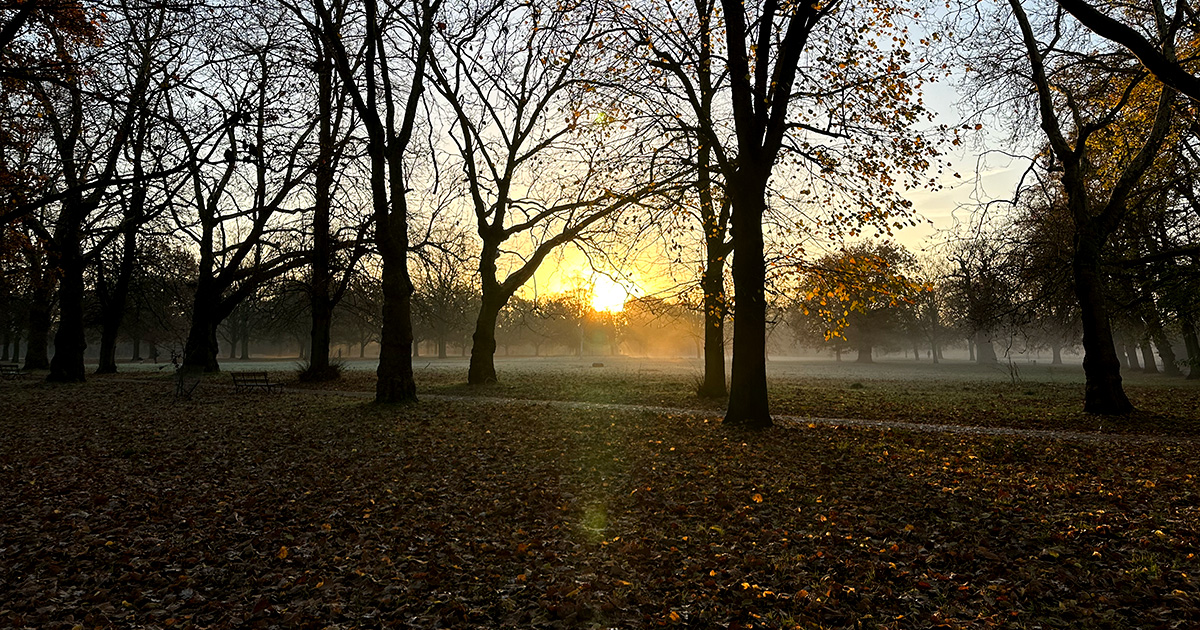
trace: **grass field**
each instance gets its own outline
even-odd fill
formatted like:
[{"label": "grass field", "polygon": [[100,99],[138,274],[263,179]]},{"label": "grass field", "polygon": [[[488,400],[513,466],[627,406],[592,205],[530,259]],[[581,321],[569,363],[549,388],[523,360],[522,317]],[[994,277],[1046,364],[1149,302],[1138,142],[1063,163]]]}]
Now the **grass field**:
[{"label": "grass field", "polygon": [[[1138,373],[1125,376],[1126,391],[1139,411],[1127,417],[1106,419],[1082,413],[1083,369],[1077,364],[1052,366],[1045,363],[983,366],[963,361],[933,363],[893,360],[864,365],[820,359],[777,359],[768,363],[773,412],[782,415],[831,418],[854,418],[922,423],[1059,430],[1200,436],[1200,382]],[[544,400],[572,400],[605,403],[639,404],[723,412],[725,401],[698,398],[693,394],[702,375],[702,364],[694,359],[643,359],[627,357],[498,359],[499,383],[484,387],[466,386],[466,359],[426,359],[415,362],[419,387],[426,393]],[[345,378],[337,384],[313,384],[304,388],[373,391],[375,362],[349,363]],[[279,369],[278,378],[294,380],[286,364],[266,364]]]},{"label": "grass field", "polygon": [[[536,400],[578,400],[704,408],[689,392],[699,371],[690,363],[603,358],[604,368],[591,368],[592,360],[500,361],[502,384],[479,389],[462,386],[465,362],[419,363],[422,392],[470,396],[467,400],[428,396],[416,405],[386,406],[290,384],[282,395],[233,394],[220,375],[202,384],[193,402],[173,402],[169,374],[126,374],[66,386],[25,379],[0,385],[0,627],[35,628],[655,628],[1184,628],[1200,626],[1200,487],[1200,444],[1191,440],[1198,391],[1194,383],[1150,377],[1129,378],[1130,394],[1144,411],[1110,429],[1141,434],[1078,439],[965,435],[788,423],[754,434],[726,430],[713,415],[554,405]],[[773,400],[778,413],[1098,431],[1098,420],[1079,414],[1079,368],[1022,367],[1020,375],[968,366],[863,366],[774,361],[772,365]],[[370,372],[352,371],[332,389],[370,391]],[[280,367],[273,376],[295,380]]]}]

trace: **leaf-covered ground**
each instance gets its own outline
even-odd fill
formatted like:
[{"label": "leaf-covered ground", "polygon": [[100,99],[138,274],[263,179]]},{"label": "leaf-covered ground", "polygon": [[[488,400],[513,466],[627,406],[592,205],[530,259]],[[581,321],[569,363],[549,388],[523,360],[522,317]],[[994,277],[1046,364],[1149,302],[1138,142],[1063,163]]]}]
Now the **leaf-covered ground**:
[{"label": "leaf-covered ground", "polygon": [[30,379],[0,386],[0,626],[39,628],[369,628],[627,628],[660,627],[719,628],[1186,628],[1200,626],[1200,487],[1200,447],[1189,441],[1065,441],[790,426],[748,435],[726,431],[712,418],[560,408],[539,404],[428,400],[412,406],[380,407],[355,398],[289,391],[281,395],[239,395],[206,382],[193,402],[172,403],[169,382],[94,378],[83,386],[53,386]]}]

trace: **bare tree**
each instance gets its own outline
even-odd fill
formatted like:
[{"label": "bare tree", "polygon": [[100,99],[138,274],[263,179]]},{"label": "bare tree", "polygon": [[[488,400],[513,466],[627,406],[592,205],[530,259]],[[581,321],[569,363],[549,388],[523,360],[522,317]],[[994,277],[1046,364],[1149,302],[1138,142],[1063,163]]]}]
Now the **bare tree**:
[{"label": "bare tree", "polygon": [[[421,109],[426,69],[430,61],[432,37],[442,0],[420,0],[410,3],[364,0],[362,14],[335,20],[336,4],[318,0],[313,3],[328,53],[366,131],[376,242],[382,263],[383,289],[383,326],[376,396],[377,402],[399,402],[416,400],[416,389],[411,360],[412,328],[411,299],[413,288],[408,267],[410,211],[406,195],[414,184],[406,160]],[[355,41],[361,45],[360,51],[350,52]],[[357,33],[351,31],[352,27],[362,29]]]},{"label": "bare tree", "polygon": [[460,156],[481,245],[478,268],[483,292],[474,332],[468,381],[473,384],[488,384],[497,380],[494,362],[498,316],[511,298],[529,280],[550,253],[569,243],[583,243],[616,229],[622,212],[663,191],[676,175],[662,168],[652,145],[616,103],[596,95],[607,68],[605,46],[613,39],[594,3],[548,3],[536,1],[514,8],[502,3],[468,4],[456,13],[464,19],[440,31],[438,62],[429,65],[434,84],[455,114],[450,135]]},{"label": "bare tree", "polygon": [[[1041,125],[1062,173],[1067,208],[1074,224],[1072,274],[1082,316],[1086,382],[1084,411],[1103,414],[1126,414],[1133,409],[1121,385],[1120,364],[1114,348],[1110,318],[1106,307],[1101,262],[1106,243],[1128,214],[1128,197],[1161,148],[1171,125],[1173,92],[1148,85],[1148,76],[1111,55],[1084,57],[1072,54],[1062,34],[1071,30],[1060,12],[1036,28],[1019,0],[1008,1],[1019,32],[1037,96]],[[1134,145],[1122,154],[1123,162],[1113,166],[1113,174],[1101,177],[1093,167],[1092,143],[1130,111],[1141,104],[1149,121],[1139,146]],[[1161,53],[1171,60],[1175,57],[1174,31],[1160,21]],[[1157,91],[1157,104],[1147,103],[1146,90]]]},{"label": "bare tree", "polygon": [[298,194],[317,161],[305,150],[317,124],[305,84],[310,78],[294,57],[298,34],[281,9],[261,7],[245,10],[234,7],[220,17],[227,24],[238,24],[240,28],[222,28],[204,41],[205,54],[188,85],[195,96],[167,102],[168,117],[176,126],[190,158],[186,177],[191,205],[178,215],[179,227],[199,248],[198,274],[183,365],[189,369],[218,370],[217,328],[242,300],[254,293],[263,282],[303,265],[308,259],[301,243],[300,216],[305,209]]},{"label": "bare tree", "polygon": [[[767,199],[790,198],[780,206],[821,208],[805,230],[858,234],[865,224],[884,234],[908,220],[909,206],[893,189],[902,178],[909,185],[920,179],[937,154],[935,147],[910,127],[928,114],[916,97],[929,67],[911,60],[906,47],[909,37],[897,26],[902,10],[886,3],[851,4],[836,1],[816,4],[721,0],[720,20],[711,19],[716,10],[710,3],[695,2],[663,3],[665,16],[650,15],[633,29],[657,73],[670,73],[685,94],[690,116],[680,122],[698,139],[698,146],[711,150],[712,168],[720,173],[731,209],[729,220],[733,244],[734,323],[733,362],[726,422],[751,427],[770,426],[765,363],[767,335],[767,269],[764,224],[773,206]],[[799,175],[795,182],[776,181],[771,195],[772,179],[779,172]],[[713,256],[721,257],[724,243],[714,241]],[[696,29],[710,29],[725,36],[715,38]],[[662,37],[660,24],[667,24],[670,36]],[[892,44],[870,46],[875,37]]]}]

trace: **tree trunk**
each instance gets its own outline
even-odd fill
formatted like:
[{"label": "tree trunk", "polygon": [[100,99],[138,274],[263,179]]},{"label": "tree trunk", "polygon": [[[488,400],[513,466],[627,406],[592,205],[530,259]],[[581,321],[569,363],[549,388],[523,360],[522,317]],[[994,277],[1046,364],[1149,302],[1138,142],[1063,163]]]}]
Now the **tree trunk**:
[{"label": "tree trunk", "polygon": [[1187,353],[1187,361],[1189,369],[1186,379],[1191,380],[1200,379],[1200,340],[1198,340],[1196,329],[1192,320],[1189,316],[1181,318],[1181,326]]},{"label": "tree trunk", "polygon": [[[81,256],[79,238],[68,236],[64,238],[56,237],[60,251],[59,269],[61,273],[59,285],[59,324],[54,339],[54,355],[50,362],[50,373],[46,380],[53,382],[85,382],[84,353],[87,347],[83,320],[84,280],[84,262]],[[77,233],[76,228],[67,228],[73,233]]]},{"label": "tree trunk", "polygon": [[[751,428],[772,427],[766,378],[766,317],[764,244],[762,218],[766,208],[765,199],[766,176],[770,169],[765,166],[757,177],[743,177],[746,181],[730,181],[733,203],[732,226],[734,237],[733,281],[735,297],[733,355],[728,406],[723,423]],[[740,169],[751,169],[752,165],[746,164]]]},{"label": "tree trunk", "polygon": [[198,282],[193,303],[192,319],[184,351],[183,367],[191,369],[200,369],[208,373],[218,372],[220,368],[218,360],[219,344],[217,338],[217,330],[220,320],[216,311],[219,298],[212,287],[214,283],[213,279],[202,275]]},{"label": "tree trunk", "polygon": [[38,299],[35,293],[35,298],[31,303],[29,309],[29,332],[24,365],[24,370],[49,369],[49,357],[48,350],[51,322],[51,303],[49,297],[43,295],[44,299]]},{"label": "tree trunk", "polygon": [[1143,365],[1143,373],[1157,374],[1158,372],[1150,341],[1148,337],[1142,337],[1139,344],[1139,348],[1142,355]]},{"label": "tree trunk", "polygon": [[1161,319],[1156,306],[1152,304],[1146,322],[1149,336],[1158,352],[1159,357],[1163,360],[1163,371],[1164,376],[1180,376],[1177,360],[1170,342],[1167,338],[1163,329]]},{"label": "tree trunk", "polygon": [[968,339],[967,343],[968,347],[969,359],[971,362],[975,362],[976,358],[975,347],[973,340]]},{"label": "tree trunk", "polygon": [[860,333],[860,338],[856,346],[857,355],[856,359],[856,363],[873,363],[872,348],[873,350],[872,342],[869,340],[867,335]]},{"label": "tree trunk", "polygon": [[700,397],[718,398],[727,395],[725,368],[724,326],[727,307],[723,284],[724,266],[723,257],[712,251],[710,246],[707,263],[701,279],[701,285],[704,296],[704,342],[703,346],[704,368],[704,379],[697,392]]},{"label": "tree trunk", "polygon": [[445,337],[439,337],[437,341],[437,351],[439,359],[446,359],[448,355],[447,354],[447,343]]},{"label": "tree trunk", "polygon": [[975,357],[979,364],[993,364],[997,362],[998,358],[994,348],[993,342],[982,333],[976,333],[974,341]]},{"label": "tree trunk", "polygon": [[132,340],[132,346],[131,361],[142,361],[143,359],[140,353],[141,351],[141,339],[139,336],[135,336]]},{"label": "tree trunk", "polygon": [[[116,373],[116,343],[124,318],[133,276],[137,263],[137,237],[138,229],[144,219],[147,196],[146,183],[137,181],[132,187],[130,197],[124,213],[125,224],[122,239],[122,249],[116,281],[111,292],[103,303],[102,316],[102,328],[99,363],[96,373]],[[134,176],[139,178],[145,175],[141,163],[145,145],[144,131],[139,126],[138,141],[133,148]]]},{"label": "tree trunk", "polygon": [[1116,355],[1111,326],[1103,292],[1103,277],[1100,267],[1100,238],[1089,234],[1080,234],[1076,237],[1074,257],[1072,261],[1074,284],[1081,311],[1084,354],[1083,366],[1086,378],[1084,412],[1107,415],[1123,415],[1131,412],[1133,407],[1123,391],[1120,361]]},{"label": "tree trunk", "polygon": [[1163,365],[1162,373],[1166,376],[1173,377],[1180,376],[1181,374],[1175,353],[1170,341],[1166,336],[1160,326],[1159,328],[1152,330],[1151,336],[1159,357],[1162,361]]},{"label": "tree trunk", "polygon": [[1128,369],[1132,371],[1139,371],[1142,369],[1137,356],[1138,347],[1132,336],[1126,331],[1122,336],[1122,342],[1126,355]]},{"label": "tree trunk", "polygon": [[332,125],[333,115],[333,65],[326,54],[320,52],[316,64],[318,70],[319,152],[315,180],[313,226],[313,247],[310,264],[312,284],[310,291],[312,326],[310,337],[311,350],[306,376],[308,380],[333,380],[339,373],[330,369],[330,351],[333,303],[331,297],[331,270],[332,244],[330,235],[332,192],[334,184],[335,150]]},{"label": "tree trunk", "polygon": [[[714,199],[710,172],[711,164],[711,148],[706,140],[701,140],[697,154],[697,187],[705,244],[706,259],[701,278],[701,287],[703,295],[704,357],[704,378],[697,392],[700,397],[719,398],[726,395],[724,324],[729,308],[724,286],[724,270],[729,248],[725,241],[727,216],[724,203]],[[707,63],[710,32],[701,32],[703,53],[706,58],[702,63],[703,81],[708,81],[709,67]],[[706,99],[703,105],[706,111],[712,104]]]},{"label": "tree trunk", "polygon": [[[411,299],[413,288],[407,267],[407,233],[402,247],[393,246],[390,255],[383,256],[383,323],[380,344],[380,354],[377,372],[376,402],[383,403],[411,402],[416,400],[416,387],[412,364],[411,351],[413,343],[411,320]],[[407,228],[407,220],[399,221]],[[393,226],[391,231],[400,226]]]},{"label": "tree trunk", "polygon": [[504,301],[495,295],[493,291],[487,291],[488,294],[482,297],[476,323],[475,330],[472,337],[472,345],[468,376],[468,383],[472,385],[482,385],[498,382],[494,364],[494,356],[496,348],[495,331],[499,313],[503,307]]},{"label": "tree trunk", "polygon": [[1051,365],[1062,365],[1061,346],[1057,344],[1052,344],[1051,348],[1052,352],[1052,360]]}]

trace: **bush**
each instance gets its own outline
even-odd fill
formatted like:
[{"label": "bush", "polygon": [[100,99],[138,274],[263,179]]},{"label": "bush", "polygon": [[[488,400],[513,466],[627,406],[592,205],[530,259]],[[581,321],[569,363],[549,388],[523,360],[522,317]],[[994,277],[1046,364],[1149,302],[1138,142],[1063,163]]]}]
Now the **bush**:
[{"label": "bush", "polygon": [[340,359],[332,359],[327,367],[323,368],[316,368],[307,360],[297,364],[298,381],[302,382],[321,382],[334,381],[340,379],[344,370],[346,369],[345,363]]}]

